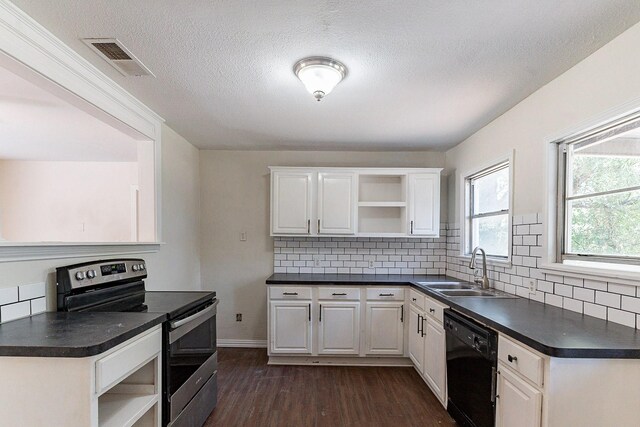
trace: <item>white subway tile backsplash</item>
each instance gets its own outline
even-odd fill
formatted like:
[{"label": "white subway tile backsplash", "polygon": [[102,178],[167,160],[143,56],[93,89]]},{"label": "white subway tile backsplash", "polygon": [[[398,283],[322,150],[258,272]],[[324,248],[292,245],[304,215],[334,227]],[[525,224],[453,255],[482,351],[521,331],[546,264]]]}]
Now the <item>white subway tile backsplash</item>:
[{"label": "white subway tile backsplash", "polygon": [[636,326],[636,314],[612,308],[608,308],[608,313],[607,320],[611,321],[635,328]]},{"label": "white subway tile backsplash", "polygon": [[602,319],[607,320],[607,309],[605,306],[593,304],[585,301],[584,306],[584,314]]},{"label": "white subway tile backsplash", "polygon": [[625,294],[623,295],[635,296],[636,294],[636,287],[627,285],[610,283],[608,285],[608,291],[612,293]]},{"label": "white subway tile backsplash", "polygon": [[621,304],[621,296],[619,295],[601,291],[596,291],[596,296],[595,301],[597,304],[601,304],[609,307],[620,308]]},{"label": "white subway tile backsplash", "polygon": [[585,301],[593,303],[595,300],[595,291],[590,289],[580,288],[574,288],[573,293],[574,298],[575,298],[579,300]]},{"label": "white subway tile backsplash", "polygon": [[632,312],[636,313],[640,313],[640,298],[631,297],[627,296],[622,296],[622,302],[621,307],[623,310]]},{"label": "white subway tile backsplash", "polygon": [[584,287],[587,288],[603,291],[607,291],[607,283],[605,282],[586,279],[584,281]]},{"label": "white subway tile backsplash", "polygon": [[0,322],[5,322],[25,317],[30,316],[31,312],[31,306],[29,300],[21,302],[10,304],[0,306]]},{"label": "white subway tile backsplash", "polygon": [[35,315],[46,311],[46,300],[45,296],[40,298],[34,299],[30,301],[31,307],[31,315]]},{"label": "white subway tile backsplash", "polygon": [[18,288],[16,287],[12,287],[10,288],[6,288],[0,289],[0,305],[3,305],[13,303],[18,301]]},{"label": "white subway tile backsplash", "polygon": [[46,288],[45,283],[37,283],[33,284],[23,285],[0,289],[0,323],[9,321],[46,311]]}]

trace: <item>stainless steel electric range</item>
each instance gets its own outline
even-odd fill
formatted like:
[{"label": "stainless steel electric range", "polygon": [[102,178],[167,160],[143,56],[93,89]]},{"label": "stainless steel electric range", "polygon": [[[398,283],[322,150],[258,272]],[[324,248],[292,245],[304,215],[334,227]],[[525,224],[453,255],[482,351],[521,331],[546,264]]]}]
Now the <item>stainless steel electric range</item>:
[{"label": "stainless steel electric range", "polygon": [[218,301],[214,292],[146,291],[144,279],[148,278],[145,261],[141,259],[111,259],[71,265],[57,268],[57,311],[120,312],[154,312],[166,314],[167,318],[163,324],[163,376],[162,380],[163,394],[163,425],[173,427],[202,425],[217,403],[217,370],[216,315]]}]

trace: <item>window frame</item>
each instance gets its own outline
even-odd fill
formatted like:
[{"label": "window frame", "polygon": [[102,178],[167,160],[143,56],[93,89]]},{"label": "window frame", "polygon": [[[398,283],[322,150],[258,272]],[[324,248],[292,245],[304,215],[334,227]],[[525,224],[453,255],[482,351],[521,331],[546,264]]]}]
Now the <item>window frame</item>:
[{"label": "window frame", "polygon": [[[567,196],[568,176],[571,158],[568,147],[579,144],[583,145],[607,140],[634,129],[640,129],[640,111],[607,121],[597,126],[574,134],[568,137],[554,141],[555,146],[556,169],[555,235],[556,240],[555,251],[555,262],[564,265],[572,265],[564,261],[596,263],[595,266],[614,268],[618,265],[640,266],[640,256],[630,256],[572,253],[567,251],[569,233],[568,222],[568,211],[567,206],[568,202],[577,198],[586,198],[585,195],[577,196]],[[596,197],[639,189],[640,187],[626,187],[628,188],[606,191],[587,195],[587,197]]]},{"label": "window frame", "polygon": [[[507,256],[503,256],[487,254],[487,259],[490,264],[511,265],[512,254],[513,222],[514,166],[514,152],[512,151],[507,154],[499,157],[493,160],[460,175],[461,189],[461,220],[460,257],[470,257],[472,250],[473,227],[472,222],[473,218],[487,217],[507,214],[508,228],[507,232],[508,240]],[[509,201],[507,210],[495,211],[473,215],[473,194],[471,181],[505,168],[509,168]]]}]

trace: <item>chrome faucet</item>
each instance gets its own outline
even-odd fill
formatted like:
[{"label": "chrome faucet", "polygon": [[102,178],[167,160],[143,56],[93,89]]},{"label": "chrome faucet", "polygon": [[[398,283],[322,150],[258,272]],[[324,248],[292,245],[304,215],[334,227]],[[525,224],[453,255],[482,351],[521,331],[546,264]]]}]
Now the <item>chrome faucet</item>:
[{"label": "chrome faucet", "polygon": [[489,289],[489,280],[487,276],[486,254],[484,250],[478,246],[473,249],[471,260],[469,266],[470,269],[475,270],[476,266],[475,265],[476,255],[479,250],[482,254],[482,266],[483,272],[481,278],[475,278],[474,281],[484,289]]}]

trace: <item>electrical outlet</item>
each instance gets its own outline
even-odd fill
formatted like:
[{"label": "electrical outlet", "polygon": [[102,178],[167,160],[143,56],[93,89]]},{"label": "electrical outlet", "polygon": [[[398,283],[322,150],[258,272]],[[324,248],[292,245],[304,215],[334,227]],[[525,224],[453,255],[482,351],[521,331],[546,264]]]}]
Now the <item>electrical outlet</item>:
[{"label": "electrical outlet", "polygon": [[246,231],[242,231],[240,234],[240,241],[247,241],[247,233]]},{"label": "electrical outlet", "polygon": [[319,255],[314,255],[313,258],[314,263],[314,267],[320,267],[321,260],[321,256]]},{"label": "electrical outlet", "polygon": [[237,322],[241,322],[242,320],[242,315],[241,313],[237,313],[236,316],[236,320]]},{"label": "electrical outlet", "polygon": [[375,268],[375,264],[374,266],[375,261],[373,257],[370,257],[368,260],[368,268],[371,269]]},{"label": "electrical outlet", "polygon": [[529,293],[531,294],[535,294],[537,290],[537,280],[535,279],[528,279],[528,283]]}]

